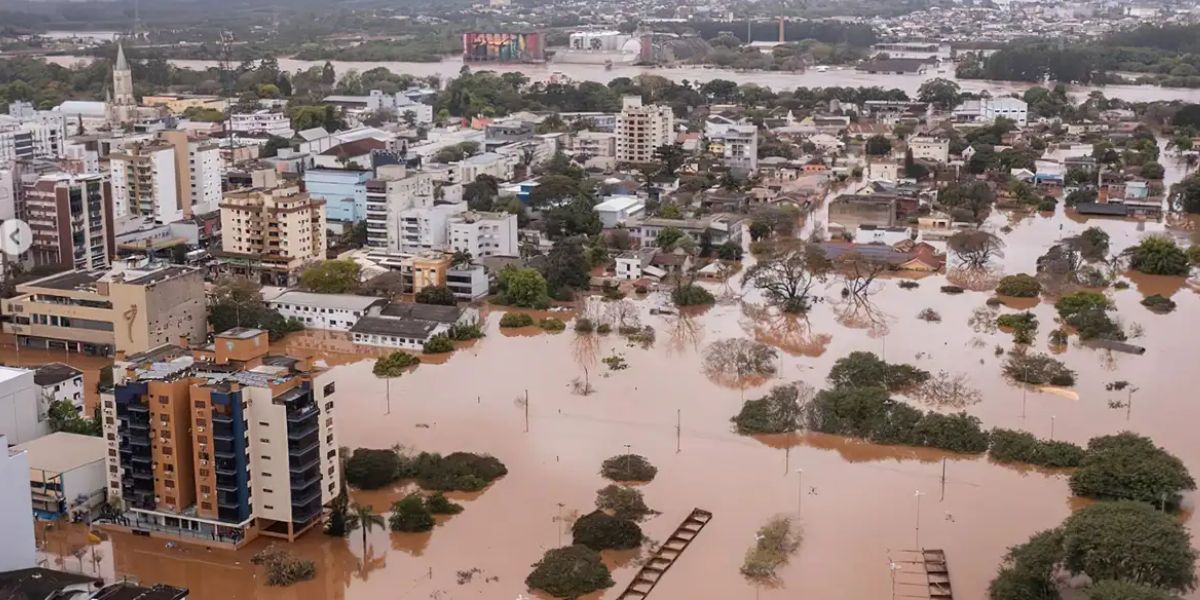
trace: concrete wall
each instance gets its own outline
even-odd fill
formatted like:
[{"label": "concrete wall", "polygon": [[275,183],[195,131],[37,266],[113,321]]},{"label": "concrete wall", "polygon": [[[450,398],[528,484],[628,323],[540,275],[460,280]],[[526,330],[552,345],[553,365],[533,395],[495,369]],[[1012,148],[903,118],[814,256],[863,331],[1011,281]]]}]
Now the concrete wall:
[{"label": "concrete wall", "polygon": [[0,448],[5,449],[0,455],[0,530],[4,535],[4,543],[0,545],[0,572],[34,567],[36,557],[36,550],[32,514],[32,502],[29,481],[29,468],[27,456],[24,452],[13,455],[8,455],[7,448],[14,440],[0,433]]},{"label": "concrete wall", "polygon": [[38,421],[39,389],[34,383],[34,372],[29,370],[0,367],[0,436],[6,436],[9,444],[21,444],[50,433],[49,421]]}]

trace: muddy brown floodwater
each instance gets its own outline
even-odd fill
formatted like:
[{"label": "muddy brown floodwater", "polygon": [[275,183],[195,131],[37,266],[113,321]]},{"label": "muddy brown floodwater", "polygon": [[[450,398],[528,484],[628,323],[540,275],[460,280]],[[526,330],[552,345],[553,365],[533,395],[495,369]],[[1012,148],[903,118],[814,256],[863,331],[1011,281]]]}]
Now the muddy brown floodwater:
[{"label": "muddy brown floodwater", "polygon": [[[118,535],[98,546],[114,575],[189,587],[195,600],[264,599],[484,598],[511,599],[530,594],[522,581],[544,551],[570,539],[568,518],[592,510],[595,491],[607,483],[597,474],[602,460],[630,448],[659,466],[658,477],[641,488],[650,507],[662,513],[642,524],[649,538],[661,541],[696,506],[715,516],[657,587],[653,597],[665,599],[754,599],[756,591],[737,571],[758,527],[772,515],[801,513],[805,539],[796,556],[779,571],[780,586],[757,591],[762,598],[862,599],[890,597],[889,556],[917,546],[945,548],[957,597],[981,599],[1006,548],[1059,523],[1076,507],[1063,473],[993,464],[986,459],[904,447],[884,447],[826,435],[743,437],[732,432],[729,419],[739,410],[743,391],[715,384],[701,372],[703,348],[728,337],[752,337],[780,348],[780,374],[743,393],[754,398],[776,383],[799,380],[819,389],[833,361],[854,350],[867,350],[935,372],[963,374],[981,400],[965,408],[990,427],[1015,428],[1082,444],[1093,436],[1129,430],[1148,435],[1200,473],[1200,407],[1194,392],[1195,320],[1200,304],[1194,281],[1126,275],[1128,289],[1108,291],[1124,324],[1141,328],[1145,356],[1122,355],[1083,347],[1074,339],[1060,358],[1079,374],[1072,394],[1025,390],[1003,379],[995,347],[1011,348],[1011,334],[967,324],[992,293],[940,294],[945,275],[921,277],[917,290],[900,289],[896,278],[880,281],[869,303],[846,303],[832,280],[806,319],[784,318],[764,309],[756,293],[708,283],[722,302],[698,316],[649,315],[668,301],[660,291],[636,302],[642,322],[656,328],[657,341],[646,348],[618,337],[525,331],[513,336],[498,329],[498,310],[490,311],[486,338],[459,350],[440,364],[424,364],[392,383],[392,412],[385,416],[384,382],[371,375],[372,362],[336,334],[300,334],[281,345],[324,358],[338,372],[337,409],[341,445],[491,453],[507,463],[510,473],[480,494],[454,495],[466,511],[445,519],[429,534],[397,534],[375,528],[364,550],[359,532],[338,540],[312,531],[293,546],[296,552],[317,562],[317,579],[287,588],[268,588],[248,560],[265,542],[236,553],[184,547],[169,549],[159,540]],[[1117,251],[1156,231],[1188,238],[1157,223],[1072,218],[1058,216],[992,216],[991,226],[1012,226],[999,274],[1033,272],[1036,258],[1052,242],[1096,224],[1107,230]],[[618,585],[592,598],[615,598],[634,573],[644,552],[605,553]],[[1055,319],[1052,301],[1019,304],[1037,315],[1041,324],[1034,348],[1045,352]],[[382,512],[406,491],[402,485],[354,496]],[[1152,292],[1169,295],[1179,306],[1172,314],[1153,314],[1138,303]],[[1104,388],[1114,380],[1127,380],[1137,387],[1129,414],[1108,404],[1128,397]],[[573,393],[573,381],[586,376],[596,391],[587,397]],[[1183,520],[1198,531],[1193,495],[1187,496]],[[622,355],[629,368],[610,372],[601,359]],[[941,322],[923,322],[916,315],[927,306],[941,314]],[[529,393],[529,433],[520,401]],[[474,574],[460,583],[459,571]]]}]

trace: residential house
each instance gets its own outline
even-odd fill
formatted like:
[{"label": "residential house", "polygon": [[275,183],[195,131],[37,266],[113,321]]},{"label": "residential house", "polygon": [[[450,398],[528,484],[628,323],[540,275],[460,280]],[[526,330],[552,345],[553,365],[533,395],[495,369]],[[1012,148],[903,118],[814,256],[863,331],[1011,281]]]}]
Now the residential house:
[{"label": "residential house", "polygon": [[39,419],[45,418],[51,405],[57,402],[68,402],[74,407],[76,412],[82,414],[84,410],[84,380],[82,371],[65,363],[50,363],[37,368],[34,375],[34,383],[39,389]]}]

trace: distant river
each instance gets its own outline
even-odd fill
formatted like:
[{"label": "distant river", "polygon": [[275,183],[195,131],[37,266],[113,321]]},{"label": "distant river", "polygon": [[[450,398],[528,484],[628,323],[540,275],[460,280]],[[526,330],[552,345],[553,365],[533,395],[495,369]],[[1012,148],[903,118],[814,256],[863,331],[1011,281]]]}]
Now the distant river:
[{"label": "distant river", "polygon": [[[563,76],[576,81],[595,81],[605,83],[617,77],[633,77],[644,74],[658,75],[677,81],[705,82],[714,79],[727,79],[741,84],[752,83],[778,90],[786,90],[801,87],[869,87],[898,88],[913,96],[923,82],[935,76],[957,81],[964,91],[974,92],[989,91],[995,95],[1021,91],[1033,85],[1028,83],[976,80],[957,80],[952,71],[905,75],[862,73],[851,68],[833,69],[823,72],[812,70],[800,73],[769,71],[742,71],[698,66],[662,67],[644,67],[619,64],[608,70],[601,64],[558,63],[538,64],[520,64],[478,63],[469,65],[474,69],[483,69],[501,72],[521,72],[536,81],[547,80],[554,76]],[[1070,92],[1083,96],[1093,90],[1101,90],[1107,97],[1139,102],[1180,100],[1200,103],[1200,88],[1169,88],[1141,85],[1110,85],[1106,86],[1070,86]],[[383,66],[395,73],[422,77],[437,75],[444,81],[457,76],[464,63],[455,55],[439,61],[430,63],[331,61],[340,76],[350,70],[363,71]],[[279,58],[280,67],[288,71],[303,70],[325,62]],[[205,69],[217,66],[217,61],[195,60],[171,60],[172,64],[182,68]],[[47,58],[52,62],[65,65],[89,61],[91,57],[55,56]]]}]

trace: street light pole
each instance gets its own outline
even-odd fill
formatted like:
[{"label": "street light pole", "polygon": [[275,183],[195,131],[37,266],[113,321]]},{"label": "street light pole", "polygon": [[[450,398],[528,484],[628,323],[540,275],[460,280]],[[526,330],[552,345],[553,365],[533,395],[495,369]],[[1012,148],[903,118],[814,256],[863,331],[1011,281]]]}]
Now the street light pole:
[{"label": "street light pole", "polygon": [[1055,421],[1056,417],[1053,415],[1051,415],[1050,424],[1050,441],[1054,441]]},{"label": "street light pole", "polygon": [[922,492],[918,489],[915,493],[916,503],[915,528],[915,535],[916,549],[921,550],[919,539],[920,523],[920,508]]},{"label": "street light pole", "polygon": [[798,467],[797,471],[798,478],[798,495],[797,500],[798,512],[798,516],[802,516],[802,509],[803,487],[803,469]]}]

